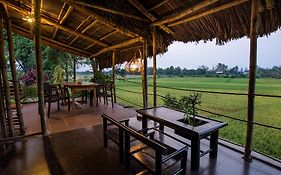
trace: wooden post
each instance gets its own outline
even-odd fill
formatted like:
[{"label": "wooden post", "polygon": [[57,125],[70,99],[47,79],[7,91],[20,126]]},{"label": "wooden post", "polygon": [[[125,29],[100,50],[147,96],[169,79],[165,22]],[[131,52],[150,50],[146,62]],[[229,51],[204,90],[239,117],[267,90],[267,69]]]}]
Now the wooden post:
[{"label": "wooden post", "polygon": [[114,99],[114,103],[116,103],[116,95],[115,80],[115,72],[116,74],[115,68],[116,54],[116,50],[114,50],[112,56],[112,73],[113,87]]},{"label": "wooden post", "polygon": [[76,59],[77,58],[73,57],[74,61],[73,62],[73,81],[76,82]]},{"label": "wooden post", "polygon": [[250,35],[250,58],[249,73],[249,77],[248,98],[248,116],[247,131],[245,147],[244,158],[245,160],[249,161],[251,160],[252,142],[253,132],[254,112],[255,85],[256,79],[256,73],[257,53],[257,38],[256,33],[257,25],[256,27],[257,21],[257,2],[256,0],[252,0],[251,3],[251,14]]},{"label": "wooden post", "polygon": [[[5,139],[8,135],[7,134],[7,126],[6,119],[5,110],[4,103],[4,99],[5,98],[0,98],[0,127],[3,129],[2,133],[3,131],[3,136]],[[0,96],[3,97],[4,94],[3,93],[2,75],[0,72]],[[2,69],[0,70],[1,72],[2,70]],[[2,32],[1,33],[2,35]]]},{"label": "wooden post", "polygon": [[41,134],[43,135],[47,135],[46,118],[44,104],[44,100],[43,81],[43,71],[41,53],[41,25],[40,8],[41,0],[32,0],[33,4],[35,20],[34,25],[34,34],[33,39],[34,37],[35,56],[36,61],[37,75],[38,96],[38,106],[41,123]]},{"label": "wooden post", "polygon": [[147,49],[147,41],[146,39],[143,45],[143,57],[142,74],[142,84],[143,100],[143,107],[144,109],[148,108],[148,97],[147,80],[147,54],[148,56]]},{"label": "wooden post", "polygon": [[15,63],[14,48],[12,32],[11,21],[8,17],[6,20],[7,32],[8,37],[9,53],[9,58],[11,70],[13,83],[14,89],[15,98],[16,106],[17,116],[19,120],[20,128],[20,133],[21,135],[25,135],[25,130],[23,116],[21,108],[21,103],[19,86],[19,82],[17,78],[17,72]]},{"label": "wooden post", "polygon": [[[9,132],[9,136],[12,137],[14,136],[14,128],[13,123],[12,114],[10,106],[11,105],[10,94],[10,87],[8,78],[7,67],[6,59],[4,53],[4,44],[5,46],[3,31],[3,14],[0,14],[0,35],[0,63],[2,74],[3,82],[3,86],[5,97],[5,107],[7,112],[8,126]],[[0,6],[1,11],[4,11],[4,7],[2,7]]]},{"label": "wooden post", "polygon": [[156,87],[156,76],[157,72],[155,71],[157,71],[156,62],[156,29],[154,26],[152,34],[153,46],[153,93],[154,105],[152,106],[157,107],[157,96],[156,92],[157,94]]}]

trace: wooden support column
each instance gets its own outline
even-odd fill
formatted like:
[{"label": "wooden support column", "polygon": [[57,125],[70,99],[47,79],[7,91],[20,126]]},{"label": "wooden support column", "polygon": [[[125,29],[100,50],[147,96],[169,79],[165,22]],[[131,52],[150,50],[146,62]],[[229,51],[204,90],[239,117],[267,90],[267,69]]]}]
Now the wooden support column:
[{"label": "wooden support column", "polygon": [[[8,136],[7,131],[7,127],[6,118],[5,111],[4,102],[4,98],[0,98],[0,126],[3,130],[2,129],[3,137],[6,138]],[[4,96],[3,89],[2,79],[2,75],[0,72],[0,96],[2,97]],[[2,69],[0,70],[1,72],[2,70]],[[2,35],[2,32],[1,33]]]},{"label": "wooden support column", "polygon": [[156,65],[156,27],[154,27],[153,30],[152,34],[153,46],[153,100],[154,104],[153,102],[154,105],[152,106],[157,107],[157,98],[156,83],[157,68]]},{"label": "wooden support column", "polygon": [[73,57],[74,61],[73,59],[73,81],[76,82],[76,57]]},{"label": "wooden support column", "polygon": [[[0,53],[0,67],[2,75],[3,81],[3,86],[5,97],[5,106],[7,113],[8,124],[9,136],[12,137],[14,136],[14,128],[13,123],[12,114],[10,106],[11,105],[10,94],[10,85],[9,85],[7,65],[6,59],[4,53],[4,49],[5,41],[4,43],[3,25],[3,14],[0,14]],[[0,8],[3,13],[4,11],[4,9],[3,4],[0,4]]]},{"label": "wooden support column", "polygon": [[115,69],[116,55],[116,50],[113,50],[112,59],[112,73],[113,87],[114,99],[114,103],[116,103],[116,94],[115,79],[115,73],[116,73]]},{"label": "wooden support column", "polygon": [[32,0],[33,7],[34,11],[35,20],[34,25],[34,33],[33,40],[34,38],[35,55],[37,72],[37,76],[38,96],[38,106],[40,118],[41,126],[41,134],[43,135],[47,135],[46,118],[45,110],[44,105],[44,100],[43,81],[43,71],[41,53],[41,25],[40,8],[41,0]]},{"label": "wooden support column", "polygon": [[147,47],[148,43],[146,39],[143,45],[143,57],[142,74],[142,84],[143,100],[143,107],[144,109],[148,108],[148,96],[147,79],[147,55],[148,55],[147,51]]},{"label": "wooden support column", "polygon": [[254,104],[255,92],[256,74],[257,54],[257,36],[256,32],[257,28],[257,0],[252,0],[251,3],[251,14],[250,35],[250,56],[249,73],[249,77],[248,98],[248,116],[247,131],[245,147],[244,158],[245,160],[250,161],[251,159],[252,144],[253,130],[254,124],[253,126],[254,118]]},{"label": "wooden support column", "polygon": [[6,20],[6,25],[8,38],[9,54],[9,58],[11,70],[13,83],[15,98],[16,106],[17,116],[19,120],[20,128],[20,133],[21,135],[25,135],[25,129],[24,124],[22,111],[21,106],[20,92],[19,87],[19,82],[17,76],[17,72],[15,63],[14,48],[12,32],[11,20],[8,17]]}]

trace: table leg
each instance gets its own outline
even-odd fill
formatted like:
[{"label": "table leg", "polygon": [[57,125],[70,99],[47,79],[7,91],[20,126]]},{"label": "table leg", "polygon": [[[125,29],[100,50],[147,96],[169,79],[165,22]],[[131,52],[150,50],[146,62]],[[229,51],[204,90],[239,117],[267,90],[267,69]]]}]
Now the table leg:
[{"label": "table leg", "polygon": [[[147,119],[143,114],[142,119],[142,129],[146,129],[147,127]],[[142,132],[145,134],[147,134],[147,131]]]},{"label": "table leg", "polygon": [[191,140],[191,170],[198,170],[200,165],[200,139],[197,137],[193,137]]},{"label": "table leg", "polygon": [[209,156],[211,158],[215,158],[217,157],[218,143],[218,133],[219,133],[217,129],[216,131],[212,132],[210,136],[210,148],[211,150]]}]

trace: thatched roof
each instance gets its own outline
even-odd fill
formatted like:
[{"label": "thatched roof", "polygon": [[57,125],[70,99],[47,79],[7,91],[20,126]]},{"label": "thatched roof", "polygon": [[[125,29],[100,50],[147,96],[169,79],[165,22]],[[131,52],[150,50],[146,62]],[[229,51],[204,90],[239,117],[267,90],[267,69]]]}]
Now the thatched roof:
[{"label": "thatched roof", "polygon": [[[141,0],[112,0],[108,1],[104,0],[42,0],[41,10],[42,28],[42,39],[44,44],[85,57],[98,59],[102,67],[107,67],[111,65],[111,59],[112,49],[117,51],[117,63],[121,63],[132,58],[135,48],[143,46],[143,40],[146,39],[151,43],[151,34],[153,26],[157,26],[157,49],[158,53],[162,53],[166,51],[168,46],[174,41],[191,42],[206,41],[216,39],[218,44],[222,44],[228,41],[250,35],[250,20],[251,2],[247,0]],[[258,0],[258,13],[257,32],[259,36],[267,35],[272,32],[276,31],[281,25],[281,0]],[[31,8],[32,7],[31,0],[0,0],[5,3],[12,21],[12,25],[14,32],[29,38],[31,38],[31,25],[27,22],[23,20],[24,17],[32,15]]]}]

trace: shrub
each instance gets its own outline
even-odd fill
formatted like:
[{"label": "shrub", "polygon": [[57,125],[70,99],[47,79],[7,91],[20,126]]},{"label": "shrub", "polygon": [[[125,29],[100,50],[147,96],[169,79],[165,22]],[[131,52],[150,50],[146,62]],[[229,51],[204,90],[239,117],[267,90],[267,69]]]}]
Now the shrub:
[{"label": "shrub", "polygon": [[21,81],[22,81],[24,85],[28,86],[35,85],[37,82],[36,78],[37,74],[36,76],[36,71],[37,70],[33,69],[27,72],[21,77]]}]

